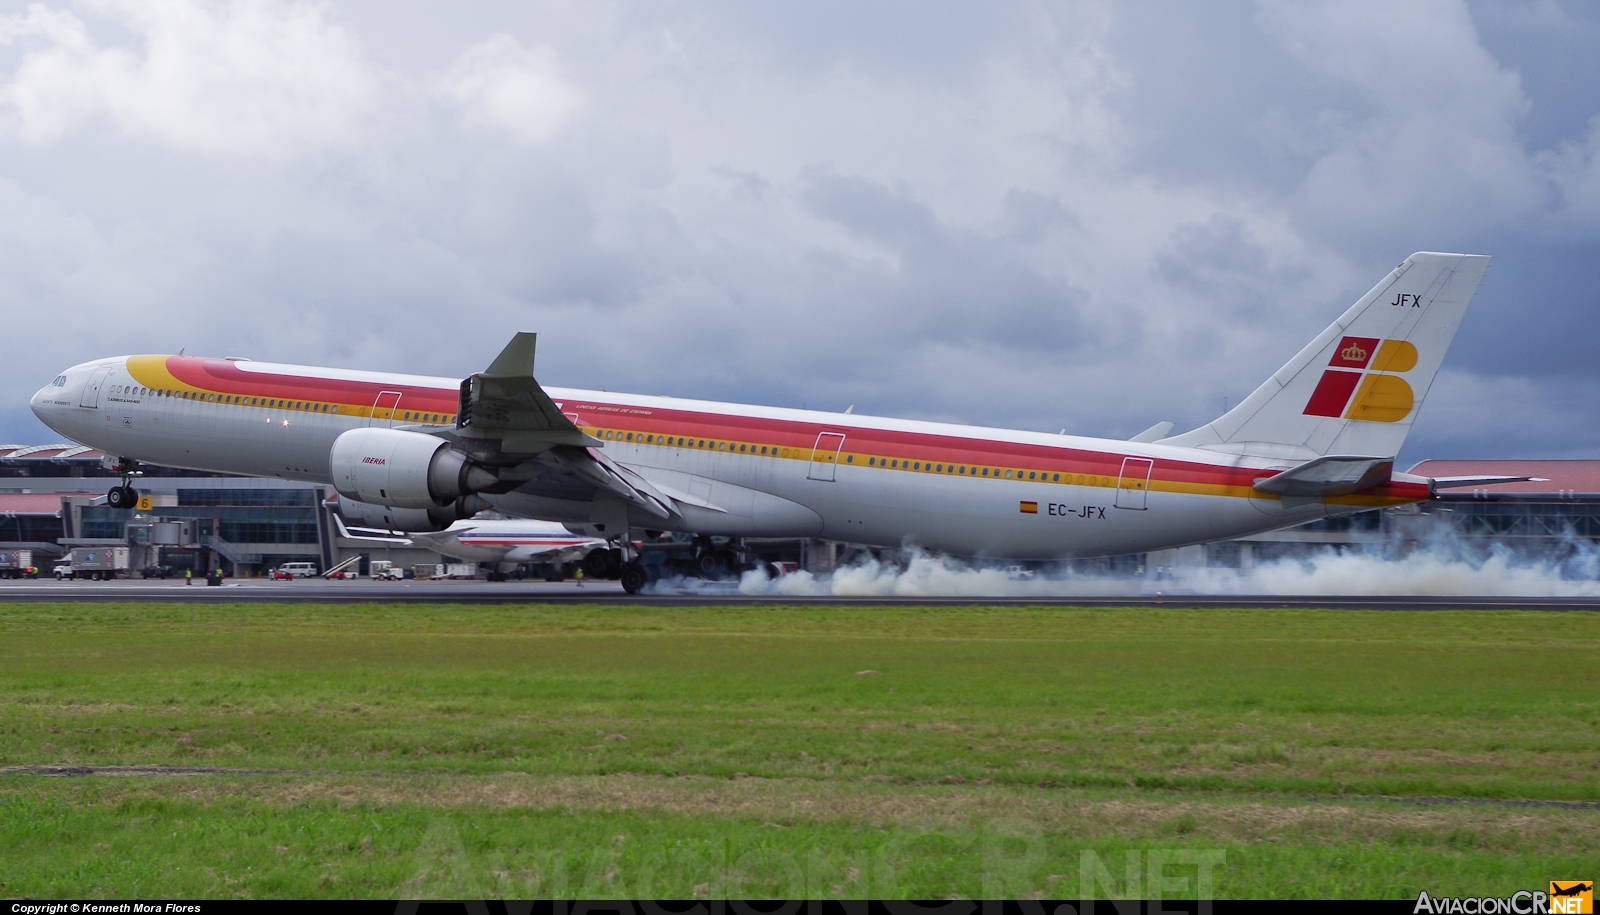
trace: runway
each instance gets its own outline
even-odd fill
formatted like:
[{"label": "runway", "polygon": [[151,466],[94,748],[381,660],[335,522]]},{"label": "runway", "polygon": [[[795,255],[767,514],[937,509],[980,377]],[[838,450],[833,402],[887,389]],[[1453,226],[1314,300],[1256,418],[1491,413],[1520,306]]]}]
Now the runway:
[{"label": "runway", "polygon": [[230,580],[217,587],[179,581],[143,580],[103,582],[38,580],[0,581],[0,602],[56,602],[351,603],[594,604],[677,606],[705,605],[912,606],[1033,606],[1212,608],[1308,608],[1366,610],[1499,610],[1600,611],[1600,597],[1356,595],[1207,595],[1176,593],[1078,596],[1067,594],[999,596],[966,595],[812,596],[752,595],[739,593],[735,582],[707,584],[696,590],[628,596],[616,582],[558,582],[414,581],[396,582],[246,579]]}]

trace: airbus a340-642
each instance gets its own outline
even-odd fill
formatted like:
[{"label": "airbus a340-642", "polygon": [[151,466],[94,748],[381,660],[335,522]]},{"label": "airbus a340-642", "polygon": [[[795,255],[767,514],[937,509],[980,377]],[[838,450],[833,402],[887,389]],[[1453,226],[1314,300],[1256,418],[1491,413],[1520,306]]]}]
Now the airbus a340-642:
[{"label": "airbus a340-642", "polygon": [[710,538],[802,537],[1016,560],[1115,555],[1226,539],[1369,509],[1425,500],[1439,487],[1487,480],[1433,480],[1394,471],[1393,462],[1488,264],[1486,256],[1418,252],[1404,261],[1236,407],[1201,427],[1171,437],[1166,422],[1127,441],[543,386],[534,380],[535,335],[517,334],[487,369],[463,380],[174,355],[121,356],[83,362],[64,371],[32,397],[32,408],[44,423],[70,439],[118,456],[124,482],[107,495],[111,506],[133,505],[132,476],[139,462],[331,484],[345,500],[366,503],[400,530],[435,531],[489,507],[507,516],[557,521],[616,545],[589,558],[590,571],[619,573],[630,592],[649,582],[653,568],[637,560],[632,532],[673,531],[697,535],[709,568],[731,552]]}]

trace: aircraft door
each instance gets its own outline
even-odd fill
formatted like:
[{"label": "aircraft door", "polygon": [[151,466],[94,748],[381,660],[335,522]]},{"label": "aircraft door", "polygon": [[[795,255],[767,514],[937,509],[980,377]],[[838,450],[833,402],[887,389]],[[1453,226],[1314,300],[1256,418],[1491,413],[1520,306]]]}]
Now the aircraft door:
[{"label": "aircraft door", "polygon": [[393,421],[398,412],[398,408],[403,392],[383,391],[376,396],[369,418],[368,426],[389,427],[393,425]]},{"label": "aircraft door", "polygon": [[97,408],[100,390],[108,376],[113,370],[115,366],[102,366],[94,370],[84,386],[80,399],[80,407]]},{"label": "aircraft door", "polygon": [[813,449],[807,477],[809,479],[834,483],[838,458],[846,437],[843,433],[821,432]]},{"label": "aircraft door", "polygon": [[1123,462],[1116,492],[1115,508],[1138,510],[1145,510],[1150,476],[1153,468],[1153,461],[1149,459],[1130,457],[1126,457]]}]

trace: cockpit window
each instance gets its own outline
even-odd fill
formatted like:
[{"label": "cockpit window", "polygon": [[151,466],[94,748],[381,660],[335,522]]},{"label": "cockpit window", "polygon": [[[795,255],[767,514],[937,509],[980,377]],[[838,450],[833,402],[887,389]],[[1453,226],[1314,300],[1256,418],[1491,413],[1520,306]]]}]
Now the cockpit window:
[{"label": "cockpit window", "polygon": [[66,383],[67,379],[65,375],[62,375],[55,378],[52,383],[53,386],[64,387]]}]

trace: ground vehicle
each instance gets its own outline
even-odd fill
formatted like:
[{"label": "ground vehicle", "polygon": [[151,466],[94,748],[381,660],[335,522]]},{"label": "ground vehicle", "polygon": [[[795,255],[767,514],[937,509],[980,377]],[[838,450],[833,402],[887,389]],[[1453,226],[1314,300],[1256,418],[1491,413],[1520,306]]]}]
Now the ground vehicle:
[{"label": "ground vehicle", "polygon": [[272,578],[280,580],[316,577],[318,573],[316,564],[312,562],[288,562],[280,565],[273,571]]},{"label": "ground vehicle", "polygon": [[372,560],[369,564],[369,577],[373,580],[402,580],[404,576],[403,569],[388,560]]},{"label": "ground vehicle", "polygon": [[0,552],[0,577],[15,579],[31,576],[29,571],[33,564],[32,550],[6,550]]},{"label": "ground vehicle", "polygon": [[58,580],[72,578],[96,580],[105,580],[130,577],[129,547],[124,546],[110,547],[76,548],[54,566],[54,575]]}]

